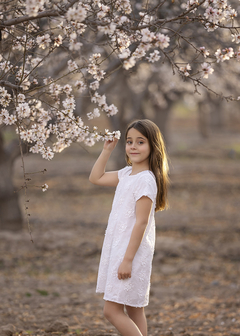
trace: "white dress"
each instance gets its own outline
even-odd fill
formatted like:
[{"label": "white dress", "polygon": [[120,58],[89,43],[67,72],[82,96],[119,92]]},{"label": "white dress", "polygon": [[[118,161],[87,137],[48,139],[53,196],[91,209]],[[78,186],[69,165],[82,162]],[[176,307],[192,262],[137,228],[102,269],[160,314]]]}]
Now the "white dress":
[{"label": "white dress", "polygon": [[[104,293],[104,300],[111,301],[135,307],[143,307],[147,305],[149,300],[150,280],[155,242],[155,217],[154,219],[157,190],[157,186],[154,174],[150,170],[143,171],[135,175],[130,175],[133,168],[128,166],[118,171],[119,182],[117,186],[105,235],[99,268],[96,293]],[[124,257],[136,219],[135,207],[136,203],[142,196],[147,196],[152,200],[153,204],[147,227],[143,238],[133,260],[131,278],[123,280],[118,280],[118,269]]]}]

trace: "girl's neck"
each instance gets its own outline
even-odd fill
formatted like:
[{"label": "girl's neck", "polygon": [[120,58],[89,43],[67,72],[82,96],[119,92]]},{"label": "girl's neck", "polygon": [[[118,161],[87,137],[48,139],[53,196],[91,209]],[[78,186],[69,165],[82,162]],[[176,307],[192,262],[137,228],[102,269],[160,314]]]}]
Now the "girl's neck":
[{"label": "girl's neck", "polygon": [[141,164],[132,163],[132,170],[131,175],[134,175],[146,170],[149,170],[149,164],[145,164],[141,165]]}]

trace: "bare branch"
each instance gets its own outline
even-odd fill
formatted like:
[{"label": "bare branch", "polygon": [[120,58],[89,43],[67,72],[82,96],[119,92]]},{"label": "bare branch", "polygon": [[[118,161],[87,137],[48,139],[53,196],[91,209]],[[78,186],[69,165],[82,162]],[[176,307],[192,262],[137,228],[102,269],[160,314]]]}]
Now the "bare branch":
[{"label": "bare branch", "polygon": [[16,91],[22,92],[23,90],[21,86],[14,84],[8,81],[2,80],[0,80],[0,85],[5,86],[12,89]]},{"label": "bare branch", "polygon": [[75,4],[78,0],[74,0],[70,1],[68,5],[67,5],[61,10],[49,10],[38,13],[36,16],[29,16],[27,15],[12,19],[0,22],[0,29],[14,25],[21,24],[19,23],[27,22],[32,20],[36,20],[41,18],[50,17],[55,17],[60,16],[67,12],[68,9]]}]

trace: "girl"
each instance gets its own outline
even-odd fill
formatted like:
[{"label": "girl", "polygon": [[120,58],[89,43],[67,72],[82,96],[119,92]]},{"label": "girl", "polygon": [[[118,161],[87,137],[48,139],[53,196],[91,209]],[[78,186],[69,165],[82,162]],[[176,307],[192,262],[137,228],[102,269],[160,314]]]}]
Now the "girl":
[{"label": "girl", "polygon": [[[92,169],[89,179],[93,184],[108,186],[117,186],[105,236],[99,268],[97,284],[97,292],[104,293],[104,315],[116,328],[124,336],[147,336],[147,325],[144,308],[148,304],[150,285],[150,279],[155,241],[155,225],[154,212],[165,208],[167,204],[168,164],[164,143],[159,128],[149,120],[138,120],[129,125],[126,132],[126,158],[128,166],[118,171],[105,172],[106,164],[118,140],[106,141],[104,145],[103,150]],[[127,312],[127,316],[124,311],[124,305]]]}]

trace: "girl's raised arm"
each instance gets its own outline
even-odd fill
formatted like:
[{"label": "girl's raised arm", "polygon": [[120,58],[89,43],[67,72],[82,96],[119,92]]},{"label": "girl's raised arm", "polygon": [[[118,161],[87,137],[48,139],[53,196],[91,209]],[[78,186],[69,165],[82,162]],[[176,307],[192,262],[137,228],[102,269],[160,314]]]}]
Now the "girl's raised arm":
[{"label": "girl's raised arm", "polygon": [[119,182],[118,177],[118,172],[116,171],[109,172],[105,172],[105,168],[108,160],[118,141],[115,137],[113,141],[105,141],[103,149],[100,155],[94,165],[91,172],[89,177],[89,181],[94,184],[104,186],[117,186],[118,182]]}]

